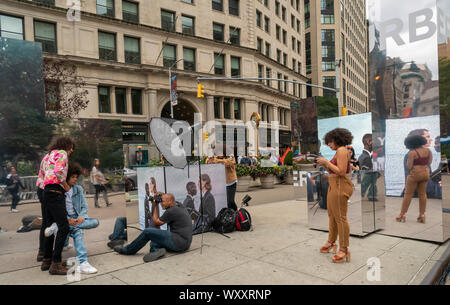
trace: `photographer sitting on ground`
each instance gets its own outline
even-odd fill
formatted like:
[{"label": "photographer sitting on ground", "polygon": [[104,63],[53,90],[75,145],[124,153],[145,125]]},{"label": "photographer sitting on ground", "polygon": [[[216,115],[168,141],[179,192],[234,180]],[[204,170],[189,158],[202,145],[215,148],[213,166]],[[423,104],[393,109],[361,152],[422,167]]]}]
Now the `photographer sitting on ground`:
[{"label": "photographer sitting on ground", "polygon": [[[165,255],[166,249],[176,252],[183,252],[189,249],[192,241],[192,222],[187,210],[183,206],[176,203],[173,194],[158,194],[158,196],[153,197],[152,204],[154,208],[153,213],[153,223],[156,228],[150,227],[144,229],[140,235],[132,242],[126,246],[118,245],[113,249],[120,254],[129,255],[134,255],[150,241],[150,252],[143,257],[144,262],[150,262],[158,259]],[[165,211],[163,215],[159,217],[158,201],[161,201],[161,206]],[[167,223],[171,230],[160,230],[159,227]]]}]

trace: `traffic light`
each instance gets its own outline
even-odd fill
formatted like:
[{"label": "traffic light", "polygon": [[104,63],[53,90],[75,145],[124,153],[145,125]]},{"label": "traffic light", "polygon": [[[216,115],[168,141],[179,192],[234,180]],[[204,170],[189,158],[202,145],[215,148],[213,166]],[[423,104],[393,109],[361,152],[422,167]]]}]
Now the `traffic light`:
[{"label": "traffic light", "polygon": [[342,107],[342,116],[347,116],[348,115],[347,110],[347,108],[346,107]]},{"label": "traffic light", "polygon": [[203,85],[199,83],[197,87],[197,98],[204,98],[205,90],[204,92],[204,87]]}]

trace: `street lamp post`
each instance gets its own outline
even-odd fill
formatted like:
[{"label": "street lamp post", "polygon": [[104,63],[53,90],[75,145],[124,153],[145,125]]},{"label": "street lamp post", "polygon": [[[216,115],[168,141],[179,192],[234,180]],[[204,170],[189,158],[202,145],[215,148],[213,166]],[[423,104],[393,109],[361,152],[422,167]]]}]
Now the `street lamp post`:
[{"label": "street lamp post", "polygon": [[338,102],[338,116],[342,116],[342,112],[343,102],[341,99],[340,94],[340,71],[341,59],[336,59],[335,72],[336,70],[336,95]]},{"label": "street lamp post", "polygon": [[171,77],[172,77],[171,69],[180,61],[184,59],[180,59],[176,61],[169,67],[169,93],[171,109],[171,117],[173,120],[173,110],[172,93],[172,81]]}]

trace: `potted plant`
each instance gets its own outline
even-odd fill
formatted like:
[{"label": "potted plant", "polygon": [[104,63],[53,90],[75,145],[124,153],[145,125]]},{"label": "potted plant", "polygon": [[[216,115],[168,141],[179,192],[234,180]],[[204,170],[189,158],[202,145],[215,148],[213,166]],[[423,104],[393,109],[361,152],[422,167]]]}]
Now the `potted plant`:
[{"label": "potted plant", "polygon": [[294,184],[293,183],[293,153],[294,152],[290,151],[286,154],[284,161],[285,169],[285,184],[290,185]]},{"label": "potted plant", "polygon": [[116,174],[111,176],[107,179],[109,180],[109,185],[110,185],[113,192],[123,192],[124,190],[125,182],[122,176],[118,174]]},{"label": "potted plant", "polygon": [[244,192],[248,191],[250,185],[251,177],[251,167],[247,165],[243,164],[237,164],[236,167],[236,173],[238,178],[237,187],[237,191],[240,192]]},{"label": "potted plant", "polygon": [[313,171],[314,169],[314,163],[306,159],[303,159],[298,162],[299,166],[300,164],[300,169],[303,171]]},{"label": "potted plant", "polygon": [[254,178],[259,177],[260,179],[262,188],[266,188],[266,189],[275,187],[274,186],[274,168],[272,167],[263,167],[259,164],[253,168],[252,175]]}]

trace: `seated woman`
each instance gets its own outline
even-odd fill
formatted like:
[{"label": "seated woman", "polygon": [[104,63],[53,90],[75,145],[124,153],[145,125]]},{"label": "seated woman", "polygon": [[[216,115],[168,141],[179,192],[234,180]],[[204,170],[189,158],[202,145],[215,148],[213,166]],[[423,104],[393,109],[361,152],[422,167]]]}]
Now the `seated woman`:
[{"label": "seated woman", "polygon": [[[69,234],[74,240],[74,245],[79,265],[78,267],[80,273],[87,274],[97,273],[97,269],[90,265],[87,258],[87,251],[84,242],[84,236],[83,229],[92,229],[98,227],[99,223],[98,219],[94,218],[88,218],[87,211],[88,213],[88,205],[85,198],[83,189],[80,185],[76,185],[77,180],[82,171],[80,166],[75,162],[70,162],[67,177],[67,183],[72,188],[65,194],[66,198],[66,209],[70,230]],[[50,227],[46,228],[45,233],[47,237],[57,233],[58,228],[55,222]]]}]

